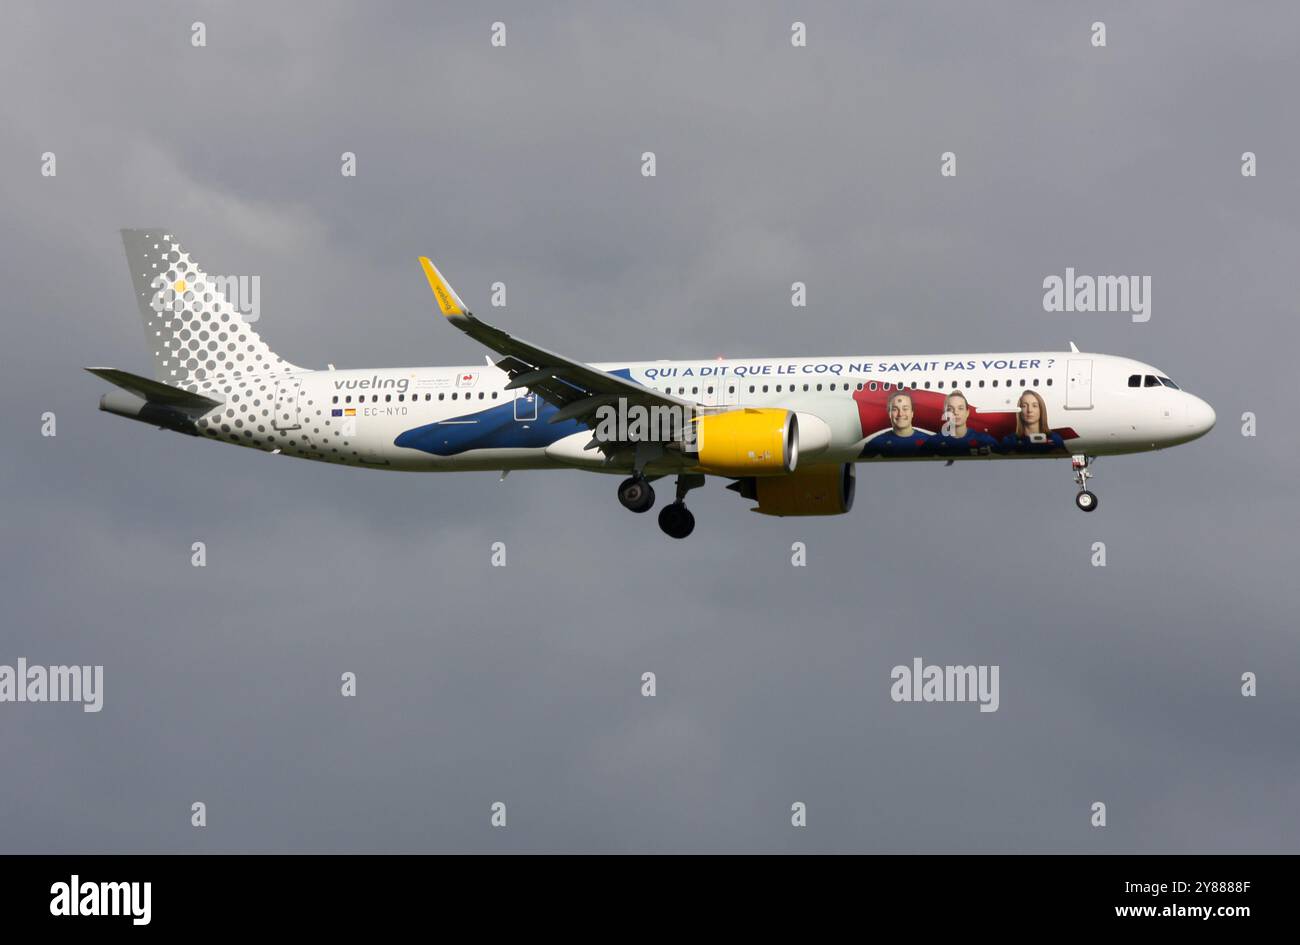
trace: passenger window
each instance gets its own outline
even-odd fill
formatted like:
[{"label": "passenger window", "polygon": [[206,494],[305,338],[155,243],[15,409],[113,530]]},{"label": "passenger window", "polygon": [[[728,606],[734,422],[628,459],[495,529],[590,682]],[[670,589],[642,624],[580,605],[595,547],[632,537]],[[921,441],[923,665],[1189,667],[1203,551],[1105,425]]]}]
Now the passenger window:
[{"label": "passenger window", "polygon": [[1153,375],[1146,375],[1144,378],[1144,386],[1148,388],[1160,386],[1159,382]]},{"label": "passenger window", "polygon": [[762,385],[762,392],[767,394],[768,390],[768,385]]},{"label": "passenger window", "polygon": [[[927,381],[926,381],[924,385],[925,389],[927,389],[927,390],[931,388],[931,382]],[[996,381],[995,384],[996,386]]]},{"label": "passenger window", "polygon": [[817,384],[816,386],[816,390],[820,392],[823,388],[823,384]]},{"label": "passenger window", "polygon": [[458,394],[457,392],[453,392],[451,396],[452,401],[453,400],[457,400],[458,398]]},{"label": "passenger window", "polygon": [[1054,381],[1050,378],[1049,377],[1046,381],[1046,386],[1052,386],[1053,382]]},{"label": "passenger window", "polygon": [[978,383],[979,388],[984,388],[985,386],[985,381],[981,379]]},{"label": "passenger window", "polygon": [[443,401],[445,398],[445,394],[443,393],[439,393],[438,397],[439,401]]},{"label": "passenger window", "polygon": [[332,403],[338,403],[339,399],[337,395],[334,395],[332,399]]},{"label": "passenger window", "polygon": [[944,387],[944,383],[943,381],[939,381],[938,383],[937,381],[937,388],[939,389],[943,389]]},{"label": "passenger window", "polygon": [[877,388],[877,384],[874,381],[869,383],[869,390],[874,392]]}]

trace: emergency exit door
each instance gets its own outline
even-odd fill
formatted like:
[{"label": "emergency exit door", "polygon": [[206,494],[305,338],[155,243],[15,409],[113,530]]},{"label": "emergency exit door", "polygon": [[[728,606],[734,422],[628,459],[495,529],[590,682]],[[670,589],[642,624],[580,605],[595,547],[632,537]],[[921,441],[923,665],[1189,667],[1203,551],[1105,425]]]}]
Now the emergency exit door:
[{"label": "emergency exit door", "polygon": [[1093,364],[1092,359],[1068,360],[1067,369],[1067,380],[1066,409],[1089,409],[1093,408],[1092,391],[1092,374]]}]

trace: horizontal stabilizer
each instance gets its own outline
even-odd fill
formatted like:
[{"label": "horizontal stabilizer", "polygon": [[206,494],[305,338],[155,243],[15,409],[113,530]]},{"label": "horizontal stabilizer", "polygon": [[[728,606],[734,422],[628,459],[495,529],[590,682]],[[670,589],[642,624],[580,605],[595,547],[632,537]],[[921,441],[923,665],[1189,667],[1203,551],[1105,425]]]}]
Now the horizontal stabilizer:
[{"label": "horizontal stabilizer", "polygon": [[133,394],[150,403],[183,409],[205,411],[220,405],[220,401],[117,369],[97,367],[87,367],[87,371]]}]

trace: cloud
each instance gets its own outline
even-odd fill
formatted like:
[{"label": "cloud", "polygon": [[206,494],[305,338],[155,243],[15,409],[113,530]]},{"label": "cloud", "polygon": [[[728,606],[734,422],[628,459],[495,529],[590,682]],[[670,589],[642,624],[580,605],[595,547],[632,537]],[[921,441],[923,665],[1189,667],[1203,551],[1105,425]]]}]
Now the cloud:
[{"label": "cloud", "polygon": [[[0,102],[6,315],[3,438],[5,640],[0,659],[105,664],[105,710],[2,705],[0,809],[3,850],[495,850],[1282,851],[1295,832],[1293,738],[1291,446],[1278,407],[1290,402],[1297,194],[1284,167],[1299,142],[1276,97],[1296,85],[1293,8],[1153,5],[1077,15],[1047,8],[809,6],[809,48],[793,50],[782,5],[504,8],[303,16],[303,5],[202,5],[182,16],[161,2],[117,10],[11,7],[0,44],[11,90]],[[483,311],[492,281],[510,286],[502,327],[588,360],[1083,347],[1152,361],[1218,409],[1220,424],[1208,438],[1169,452],[1102,460],[1095,516],[1077,514],[1065,463],[864,465],[855,510],[843,520],[766,520],[716,484],[692,495],[698,530],[679,544],[616,504],[613,477],[554,472],[425,476],[332,468],[177,437],[95,411],[101,387],[81,366],[146,364],[116,228],[139,224],[175,226],[210,271],[261,275],[264,338],[300,365],[480,364],[485,352],[435,318],[415,257],[432,254],[471,306]],[[1043,313],[1041,279],[1065,268],[1153,275],[1153,320]],[[1001,665],[1001,709],[890,702],[890,667],[914,659]],[[1108,49],[1087,46],[1090,17],[1108,21]],[[487,45],[490,20],[508,22],[508,48]],[[1087,827],[1092,801],[1108,802],[1110,827]],[[1239,177],[1241,151],[1259,152],[1260,177]],[[209,828],[188,826],[192,801],[209,803]],[[189,46],[189,22],[208,22],[208,48]],[[1259,415],[1260,437],[1237,435],[1242,412]],[[495,800],[510,806],[504,832],[487,824]],[[788,305],[794,280],[808,283],[808,309]],[[659,177],[639,176],[642,151],[657,152]],[[957,153],[958,177],[940,178],[939,154]],[[357,672],[358,698],[338,695],[342,672]],[[1246,670],[1260,674],[1258,698],[1238,694]],[[340,153],[358,153],[357,178],[339,175]],[[44,150],[58,153],[58,177],[38,175]],[[1108,543],[1108,568],[1088,565],[1095,540]],[[789,826],[792,802],[808,804],[808,828]],[[789,566],[794,540],[807,543],[809,567]],[[45,410],[58,414],[58,437],[38,436]],[[489,566],[493,541],[507,544],[508,567]],[[657,673],[658,696],[640,696],[642,672]],[[208,546],[207,568],[189,566],[196,540]]]}]

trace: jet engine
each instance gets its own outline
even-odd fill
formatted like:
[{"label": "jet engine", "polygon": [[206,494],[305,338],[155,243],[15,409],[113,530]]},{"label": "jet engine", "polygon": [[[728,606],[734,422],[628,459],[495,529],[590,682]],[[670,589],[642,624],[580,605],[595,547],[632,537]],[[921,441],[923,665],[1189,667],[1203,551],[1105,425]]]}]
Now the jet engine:
[{"label": "jet engine", "polygon": [[743,408],[694,418],[694,435],[699,467],[703,472],[732,477],[757,477],[780,476],[793,473],[797,466],[799,434],[797,416],[789,410],[773,408]]},{"label": "jet engine", "polygon": [[744,497],[757,500],[758,504],[752,511],[772,516],[801,516],[845,514],[851,510],[854,500],[856,475],[854,463],[831,464],[804,467],[786,476],[743,478],[727,487]]}]

